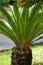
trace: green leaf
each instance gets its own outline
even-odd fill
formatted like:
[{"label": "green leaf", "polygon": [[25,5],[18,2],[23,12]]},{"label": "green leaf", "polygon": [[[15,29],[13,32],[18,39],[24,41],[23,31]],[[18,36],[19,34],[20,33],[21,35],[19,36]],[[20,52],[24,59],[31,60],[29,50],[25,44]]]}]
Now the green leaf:
[{"label": "green leaf", "polygon": [[14,21],[13,20],[6,10],[2,7],[0,7],[0,11],[3,16],[11,27],[12,27],[13,31],[15,31],[15,26],[16,28]]}]

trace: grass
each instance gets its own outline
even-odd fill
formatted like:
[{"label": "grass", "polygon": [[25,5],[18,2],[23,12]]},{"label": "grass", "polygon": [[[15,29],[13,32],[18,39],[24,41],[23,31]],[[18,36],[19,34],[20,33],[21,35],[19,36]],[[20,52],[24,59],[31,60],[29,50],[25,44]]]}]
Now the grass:
[{"label": "grass", "polygon": [[32,47],[32,52],[33,50],[32,54],[33,52],[33,63],[32,61],[33,65],[43,65],[43,45],[40,46],[38,46]]},{"label": "grass", "polygon": [[0,52],[0,65],[10,65],[11,57],[10,59],[11,53],[10,51],[6,51],[4,52]]},{"label": "grass", "polygon": [[[43,45],[39,46],[36,46],[32,47],[32,52],[33,50],[32,54],[33,52],[33,58],[32,62],[33,60],[32,65],[43,65]],[[0,52],[0,65],[10,65],[11,64],[11,60],[10,55],[11,57],[11,51],[6,51],[4,52]]]}]

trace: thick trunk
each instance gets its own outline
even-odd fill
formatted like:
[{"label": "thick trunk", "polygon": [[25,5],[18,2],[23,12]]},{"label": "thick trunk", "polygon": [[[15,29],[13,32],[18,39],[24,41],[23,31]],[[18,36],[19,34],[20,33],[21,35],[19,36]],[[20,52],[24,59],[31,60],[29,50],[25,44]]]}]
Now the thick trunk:
[{"label": "thick trunk", "polygon": [[32,63],[32,52],[30,48],[28,47],[23,48],[19,49],[21,48],[15,48],[12,50],[11,61],[11,65],[31,65]]}]

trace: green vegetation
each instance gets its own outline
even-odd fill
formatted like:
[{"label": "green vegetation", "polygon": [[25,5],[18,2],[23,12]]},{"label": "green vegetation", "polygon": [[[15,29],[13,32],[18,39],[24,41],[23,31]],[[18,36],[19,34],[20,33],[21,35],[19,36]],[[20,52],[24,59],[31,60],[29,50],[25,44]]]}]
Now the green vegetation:
[{"label": "green vegetation", "polygon": [[11,58],[10,60],[11,52],[10,51],[6,51],[4,52],[0,52],[0,65],[10,65],[10,64]]},{"label": "green vegetation", "polygon": [[[43,45],[41,46],[36,46],[32,47],[33,55],[33,65],[43,65]],[[10,63],[11,59],[10,57],[11,55],[11,51],[7,51],[3,52],[0,52],[0,65],[10,65],[11,61]]]},{"label": "green vegetation", "polygon": [[43,45],[41,46],[35,46],[32,48],[33,54],[33,65],[43,65]]},{"label": "green vegetation", "polygon": [[[21,7],[21,9],[19,9],[20,7],[18,6],[18,0],[17,0],[17,3],[15,2],[15,4],[14,3],[12,7],[9,5],[9,7],[12,14],[12,16],[11,15],[9,15],[9,13],[3,7],[0,7],[0,12],[1,12],[2,16],[6,20],[6,22],[3,21],[3,20],[0,20],[0,34],[3,34],[5,35],[8,37],[16,44],[16,47],[17,49],[15,49],[15,52],[14,49],[12,51],[13,54],[12,54],[12,58],[11,58],[12,59],[12,62],[13,62],[12,65],[15,65],[16,64],[16,65],[27,65],[27,63],[28,63],[28,65],[32,65],[30,64],[31,63],[32,55],[31,51],[29,50],[30,49],[30,46],[32,44],[32,40],[41,34],[40,34],[43,33],[43,12],[40,12],[40,9],[42,11],[42,4],[43,4],[42,2],[36,3],[33,8],[31,9],[31,11],[30,11],[30,0],[26,0],[26,3],[23,5],[23,7]],[[29,56],[27,57],[27,54],[29,54]],[[8,23],[9,24],[9,26],[6,23]],[[28,59],[30,62],[28,63]],[[22,53],[22,56],[21,56],[21,53]],[[18,54],[18,57],[17,57],[17,54]],[[16,57],[13,56],[16,55]],[[25,51],[23,51],[25,49]],[[37,52],[37,51],[34,51]],[[21,50],[22,49],[22,51]],[[23,51],[23,53],[22,52]],[[29,51],[27,52],[27,51]],[[3,57],[5,57],[3,56]],[[28,57],[30,57],[28,58]],[[18,59],[19,58],[19,60]],[[24,58],[22,59],[22,58]],[[6,59],[6,60],[8,60]],[[19,62],[17,63],[17,62]],[[24,63],[22,64],[22,63]],[[1,64],[1,65],[3,65]],[[10,26],[10,27],[9,27]],[[19,49],[20,49],[20,50]],[[20,51],[20,52],[19,52]],[[29,53],[28,52],[29,52]],[[21,60],[20,60],[21,59]],[[25,59],[25,60],[24,60]],[[15,61],[14,60],[15,60]],[[20,61],[19,61],[20,60]],[[16,62],[15,61],[16,61]],[[15,63],[14,63],[15,62]],[[21,63],[22,62],[22,63]],[[5,64],[4,64],[5,65]],[[7,65],[8,65],[8,64]]]},{"label": "green vegetation", "polygon": [[[17,46],[19,46],[20,43],[21,45],[26,45],[27,44],[30,45],[31,41],[43,32],[43,12],[39,13],[39,10],[41,9],[41,6],[42,6],[42,2],[39,2],[39,3],[35,4],[35,6],[32,9],[30,13],[30,9],[29,9],[30,7],[29,7],[29,3],[28,3],[29,1],[27,0],[27,4],[25,4],[22,12],[22,7],[20,11],[18,11],[19,7],[17,6],[17,3],[14,4],[12,9],[11,6],[9,5],[10,10],[11,8],[12,18],[11,15],[9,15],[9,13],[3,7],[0,7],[0,11],[3,17],[6,20],[6,23],[8,23],[10,25],[10,27],[4,23],[2,20],[0,20],[0,33],[5,35],[11,39],[16,43]],[[42,24],[42,25],[41,24]],[[10,28],[11,27],[11,28]]]}]

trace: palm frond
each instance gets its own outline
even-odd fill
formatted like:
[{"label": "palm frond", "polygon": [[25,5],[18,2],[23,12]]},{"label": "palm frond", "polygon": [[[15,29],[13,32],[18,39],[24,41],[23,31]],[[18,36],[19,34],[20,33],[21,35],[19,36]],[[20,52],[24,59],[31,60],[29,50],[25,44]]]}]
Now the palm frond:
[{"label": "palm frond", "polygon": [[[12,7],[14,8],[12,9],[11,6],[8,7],[11,9],[12,16],[9,15],[8,12],[3,7],[0,7],[0,11],[6,20],[6,22],[11,26],[12,29],[9,28],[5,23],[0,20],[0,31],[3,34],[7,36],[13,40],[14,42],[16,42],[16,43],[21,43],[22,41],[23,43],[27,43],[33,40],[36,37],[43,32],[43,25],[40,25],[43,24],[43,12],[39,13],[39,10],[41,9],[41,6],[42,6],[42,2],[39,2],[35,4],[34,7],[32,8],[31,13],[29,9],[31,8],[29,7],[30,0],[26,0],[26,3],[23,8],[21,7],[21,11],[19,11],[19,7],[17,6],[17,3],[14,4],[14,3]],[[21,13],[22,10],[22,13]],[[28,1],[29,1],[29,2]],[[28,2],[28,3],[27,2]],[[41,24],[40,23],[41,23]]]},{"label": "palm frond", "polygon": [[0,20],[0,25],[1,23],[0,27],[0,31],[1,29],[0,33],[2,33],[10,38],[14,41],[17,41],[18,40],[16,36],[15,32],[12,31],[5,23]]},{"label": "palm frond", "polygon": [[[31,41],[31,37],[34,38],[32,37],[36,38],[33,36],[37,34],[38,35],[42,32],[43,28],[43,26],[40,24],[43,17],[43,12],[38,14],[37,12],[38,16],[34,17],[37,18],[33,20],[34,22],[32,26],[31,25],[31,30],[27,38],[29,42],[30,39]],[[35,34],[34,35],[34,33],[35,33]],[[37,36],[36,35],[36,37],[37,37]]]},{"label": "palm frond", "polygon": [[13,31],[15,31],[15,26],[16,28],[14,21],[13,20],[6,10],[2,7],[0,7],[0,11],[3,17],[4,18],[5,18],[9,25],[12,27]]}]

